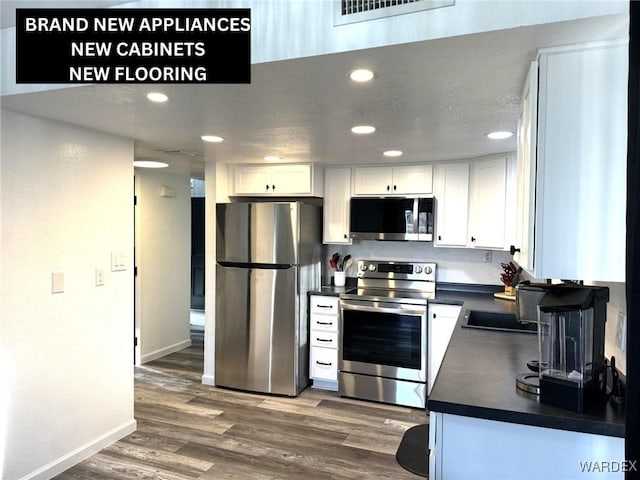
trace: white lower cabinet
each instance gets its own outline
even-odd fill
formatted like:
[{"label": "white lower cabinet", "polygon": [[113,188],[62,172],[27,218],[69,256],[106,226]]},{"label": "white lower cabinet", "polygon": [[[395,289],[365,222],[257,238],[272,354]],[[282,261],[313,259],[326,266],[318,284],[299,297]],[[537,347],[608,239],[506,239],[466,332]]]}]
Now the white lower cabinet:
[{"label": "white lower cabinet", "polygon": [[460,306],[455,305],[433,304],[429,304],[428,310],[428,384],[427,395],[430,395],[431,390],[438,373],[458,318],[461,310]]},{"label": "white lower cabinet", "polygon": [[338,391],[338,350],[339,336],[338,332],[339,322],[339,298],[335,296],[310,295],[310,377],[313,382],[313,387],[317,388]]},{"label": "white lower cabinet", "polygon": [[611,479],[622,480],[625,475],[622,468],[625,455],[624,438],[577,432],[442,413],[432,411],[429,415],[429,480],[465,479],[484,480],[579,479]]}]

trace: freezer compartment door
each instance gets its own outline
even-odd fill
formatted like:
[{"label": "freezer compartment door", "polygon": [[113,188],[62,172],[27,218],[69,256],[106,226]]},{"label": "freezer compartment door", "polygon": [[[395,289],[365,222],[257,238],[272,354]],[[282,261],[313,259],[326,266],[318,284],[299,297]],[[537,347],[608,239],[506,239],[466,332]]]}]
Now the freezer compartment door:
[{"label": "freezer compartment door", "polygon": [[263,203],[239,203],[217,204],[216,208],[217,230],[217,261],[222,262],[269,264],[298,264],[298,222],[299,204],[295,202],[268,202]]},{"label": "freezer compartment door", "polygon": [[278,269],[240,268],[217,265],[217,294],[215,340],[215,381],[216,385],[244,390],[293,396],[297,395],[306,385],[300,382],[309,374],[301,375],[305,364],[300,354],[308,351],[308,339],[301,340],[300,329],[296,312],[298,307],[297,284],[297,268]]}]

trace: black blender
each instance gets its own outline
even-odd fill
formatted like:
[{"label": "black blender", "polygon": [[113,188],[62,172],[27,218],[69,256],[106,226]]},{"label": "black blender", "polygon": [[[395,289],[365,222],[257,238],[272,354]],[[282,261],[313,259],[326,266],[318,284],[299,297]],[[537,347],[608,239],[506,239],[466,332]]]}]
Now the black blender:
[{"label": "black blender", "polygon": [[593,405],[606,402],[606,366],[604,354],[606,311],[606,305],[609,299],[609,289],[605,287],[580,285],[572,283],[550,284],[525,284],[518,285],[516,298],[518,317],[531,322],[534,309],[538,330],[539,357],[538,361],[540,402],[578,412],[583,412]]}]

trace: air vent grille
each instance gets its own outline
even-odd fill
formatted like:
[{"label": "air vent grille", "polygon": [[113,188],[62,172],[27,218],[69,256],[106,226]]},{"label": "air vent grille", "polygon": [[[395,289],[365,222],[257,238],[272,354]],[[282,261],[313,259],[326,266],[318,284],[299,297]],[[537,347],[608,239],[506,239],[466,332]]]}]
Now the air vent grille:
[{"label": "air vent grille", "polygon": [[334,0],[334,25],[340,25],[381,18],[420,11],[453,5],[455,0]]},{"label": "air vent grille", "polygon": [[380,9],[381,8],[387,8],[395,6],[419,2],[423,2],[425,0],[341,0],[342,11],[342,15],[346,15]]}]

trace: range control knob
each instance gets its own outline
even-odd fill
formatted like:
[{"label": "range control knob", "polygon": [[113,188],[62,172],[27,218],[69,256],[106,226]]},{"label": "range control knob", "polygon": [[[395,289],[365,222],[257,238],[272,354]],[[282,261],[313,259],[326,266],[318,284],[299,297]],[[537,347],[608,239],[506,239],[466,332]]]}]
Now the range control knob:
[{"label": "range control knob", "polygon": [[424,273],[427,274],[431,274],[433,271],[432,267],[428,266],[427,265],[424,269]]},{"label": "range control knob", "polygon": [[362,271],[366,271],[367,269],[367,265],[364,263],[363,262],[360,268]]},{"label": "range control knob", "polygon": [[422,273],[423,269],[422,266],[415,266],[414,271],[417,275],[418,274]]},{"label": "range control knob", "polygon": [[376,265],[372,263],[373,264],[369,264],[368,269],[369,271],[374,272],[376,269]]}]

